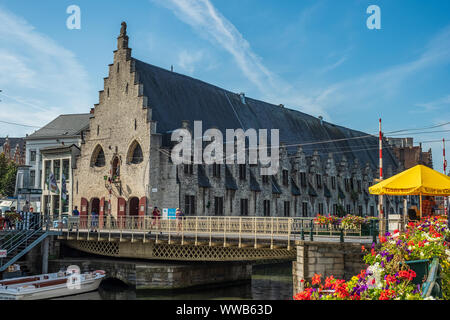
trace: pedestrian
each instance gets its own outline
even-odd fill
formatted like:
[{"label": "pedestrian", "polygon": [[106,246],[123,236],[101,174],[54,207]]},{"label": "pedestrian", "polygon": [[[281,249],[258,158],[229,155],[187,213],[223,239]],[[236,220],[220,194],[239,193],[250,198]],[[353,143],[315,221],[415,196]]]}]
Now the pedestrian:
[{"label": "pedestrian", "polygon": [[69,231],[72,231],[72,227],[75,226],[77,231],[78,231],[78,222],[80,213],[79,212],[77,208],[77,206],[75,206],[74,210],[72,212],[72,218],[73,216],[71,227]]},{"label": "pedestrian", "polygon": [[153,226],[157,225],[158,229],[160,226],[160,220],[159,222],[160,216],[160,210],[155,206],[152,212],[152,226]]},{"label": "pedestrian", "polygon": [[91,215],[92,219],[91,223],[91,227],[93,230],[93,232],[97,232],[97,214],[94,209],[93,211],[92,209]]},{"label": "pedestrian", "polygon": [[184,216],[184,215],[183,211],[179,208],[177,208],[176,211],[177,228],[177,233],[178,235],[180,230],[181,232],[182,224],[182,220]]}]

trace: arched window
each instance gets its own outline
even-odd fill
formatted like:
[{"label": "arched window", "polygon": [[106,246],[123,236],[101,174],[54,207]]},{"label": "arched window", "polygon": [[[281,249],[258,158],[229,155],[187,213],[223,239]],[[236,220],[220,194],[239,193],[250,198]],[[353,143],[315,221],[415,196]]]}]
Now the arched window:
[{"label": "arched window", "polygon": [[106,166],[105,165],[105,157],[104,152],[101,146],[99,144],[94,150],[91,160],[91,166],[100,167]]},{"label": "arched window", "polygon": [[138,164],[142,162],[143,160],[143,153],[140,144],[136,141],[134,141],[130,147],[128,154],[127,160],[129,160],[126,162],[133,164]]}]

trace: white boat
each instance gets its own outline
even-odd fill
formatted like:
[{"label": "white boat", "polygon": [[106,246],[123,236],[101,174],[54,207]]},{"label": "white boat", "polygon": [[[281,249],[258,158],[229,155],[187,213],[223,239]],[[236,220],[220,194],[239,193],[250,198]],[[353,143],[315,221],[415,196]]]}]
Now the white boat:
[{"label": "white boat", "polygon": [[101,270],[97,270],[93,272],[88,272],[81,274],[77,273],[65,272],[52,273],[33,276],[14,278],[0,281],[0,300],[38,300],[56,298],[71,295],[76,295],[97,290],[102,280],[105,276],[105,271]]}]

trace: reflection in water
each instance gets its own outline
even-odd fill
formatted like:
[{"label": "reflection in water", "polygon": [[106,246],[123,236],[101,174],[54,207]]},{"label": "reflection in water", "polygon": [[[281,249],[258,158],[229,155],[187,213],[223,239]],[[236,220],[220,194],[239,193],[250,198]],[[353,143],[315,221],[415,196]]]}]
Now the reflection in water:
[{"label": "reflection in water", "polygon": [[174,291],[168,292],[162,291],[142,292],[128,287],[124,287],[116,282],[110,281],[106,281],[102,283],[98,291],[59,299],[68,300],[172,300],[205,300],[214,299],[223,300],[230,299],[237,300],[241,299],[252,300],[288,300],[292,299],[292,262],[282,263],[283,264],[253,266],[252,280],[244,284],[232,285],[224,287],[193,289],[182,291]]}]

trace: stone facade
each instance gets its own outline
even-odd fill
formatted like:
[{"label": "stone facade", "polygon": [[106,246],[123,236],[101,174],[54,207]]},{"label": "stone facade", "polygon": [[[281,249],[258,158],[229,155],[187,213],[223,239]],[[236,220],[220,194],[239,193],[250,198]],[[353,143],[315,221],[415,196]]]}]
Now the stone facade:
[{"label": "stone facade", "polygon": [[[79,206],[81,214],[87,214],[93,210],[103,214],[110,213],[114,216],[143,215],[150,214],[152,207],[167,208],[182,208],[187,215],[276,216],[313,216],[319,213],[325,214],[342,212],[366,215],[376,215],[376,198],[366,192],[373,183],[377,170],[368,163],[360,163],[357,157],[352,156],[350,162],[343,153],[338,155],[306,152],[299,146],[294,153],[283,146],[280,151],[280,166],[277,174],[266,178],[260,175],[258,165],[184,165],[174,165],[170,160],[171,144],[167,142],[169,130],[165,133],[157,130],[157,126],[167,126],[167,115],[160,115],[165,106],[160,100],[159,110],[153,108],[156,102],[144,94],[144,81],[148,93],[159,88],[160,83],[144,73],[155,71],[131,56],[125,24],[118,38],[118,48],[114,53],[114,61],[109,66],[109,74],[104,80],[104,89],[99,94],[99,102],[91,111],[91,116],[74,175],[74,183],[78,186],[73,194],[74,204]],[[171,125],[189,129],[193,121],[182,121]],[[158,116],[165,119],[165,124],[154,120],[155,109],[159,111]],[[395,173],[396,169],[386,165],[388,175]],[[141,159],[134,160],[139,145]],[[181,96],[172,96],[165,99],[179,100]],[[164,79],[166,86],[173,79]],[[175,84],[171,92],[178,93]],[[162,73],[156,76],[171,77]],[[324,130],[322,127],[310,130]],[[372,156],[364,158],[373,160]],[[203,90],[214,90],[209,87]],[[176,79],[184,79],[182,75]],[[155,88],[149,89],[150,84]]]},{"label": "stone facade", "polygon": [[361,251],[361,244],[351,243],[319,242],[314,242],[300,241],[296,243],[297,247],[297,260],[293,262],[293,286],[294,294],[304,289],[301,280],[310,281],[315,274],[321,274],[323,279],[332,275],[336,278],[349,280],[353,276],[357,274],[368,266],[364,264],[363,259],[364,254]]}]

